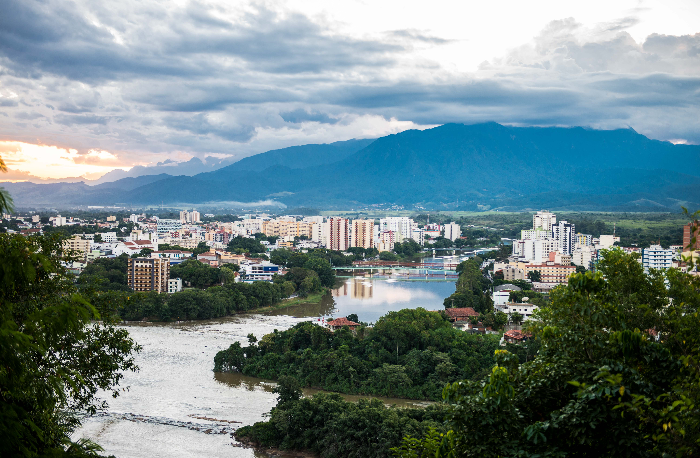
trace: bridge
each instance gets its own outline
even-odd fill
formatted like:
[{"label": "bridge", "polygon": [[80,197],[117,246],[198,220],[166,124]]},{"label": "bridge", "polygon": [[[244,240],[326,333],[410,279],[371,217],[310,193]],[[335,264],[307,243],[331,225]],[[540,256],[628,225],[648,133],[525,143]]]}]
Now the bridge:
[{"label": "bridge", "polygon": [[374,271],[379,276],[384,276],[383,272],[389,271],[391,278],[412,279],[445,279],[456,280],[458,275],[455,269],[458,264],[448,264],[433,262],[411,262],[383,261],[377,260],[375,261],[355,261],[352,266],[332,267],[337,271],[350,271],[355,275],[356,271],[369,271],[371,277],[375,276]]}]

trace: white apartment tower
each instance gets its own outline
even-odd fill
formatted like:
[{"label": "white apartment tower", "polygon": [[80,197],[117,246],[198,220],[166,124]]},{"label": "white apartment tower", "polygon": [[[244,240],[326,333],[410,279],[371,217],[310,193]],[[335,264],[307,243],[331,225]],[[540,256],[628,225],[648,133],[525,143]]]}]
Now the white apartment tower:
[{"label": "white apartment tower", "polygon": [[340,251],[345,251],[350,246],[349,229],[349,220],[345,218],[334,217],[329,219],[328,223],[329,227],[328,249]]},{"label": "white apartment tower", "polygon": [[380,219],[380,224],[379,228],[380,232],[391,231],[399,234],[401,239],[406,238],[410,238],[412,235],[412,225],[413,221],[407,217],[388,217]]},{"label": "white apartment tower", "polygon": [[453,222],[445,225],[445,233],[444,237],[449,240],[454,241],[461,237],[461,230],[460,225]]},{"label": "white apartment tower", "polygon": [[556,215],[548,211],[542,210],[544,211],[538,211],[533,217],[533,229],[536,230],[540,229],[551,233],[553,227],[556,223]]},{"label": "white apartment tower", "polygon": [[552,226],[552,238],[558,242],[558,251],[563,254],[571,255],[575,248],[576,236],[575,229],[575,225],[567,222],[568,221],[561,221]]},{"label": "white apartment tower", "polygon": [[351,247],[373,248],[374,244],[374,220],[362,219],[357,220],[353,220],[352,224]]},{"label": "white apartment tower", "polygon": [[673,250],[669,249],[664,249],[659,245],[653,245],[643,250],[642,262],[645,273],[649,273],[649,269],[667,269],[672,267],[673,254]]}]

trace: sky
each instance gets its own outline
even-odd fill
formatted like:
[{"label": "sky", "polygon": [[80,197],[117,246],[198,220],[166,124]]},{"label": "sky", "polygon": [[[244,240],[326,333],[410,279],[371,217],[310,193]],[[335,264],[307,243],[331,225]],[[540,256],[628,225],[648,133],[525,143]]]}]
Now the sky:
[{"label": "sky", "polygon": [[0,0],[0,152],[10,171],[2,180],[85,178],[94,179],[113,169],[198,158],[206,163],[235,160],[272,149],[303,144],[377,137],[410,129],[423,129],[449,122],[474,123],[490,121],[519,126],[585,126],[604,129],[631,128],[653,139],[700,145],[700,0],[630,1],[441,1],[420,2],[364,0],[326,1],[183,1],[122,0],[118,1]]}]

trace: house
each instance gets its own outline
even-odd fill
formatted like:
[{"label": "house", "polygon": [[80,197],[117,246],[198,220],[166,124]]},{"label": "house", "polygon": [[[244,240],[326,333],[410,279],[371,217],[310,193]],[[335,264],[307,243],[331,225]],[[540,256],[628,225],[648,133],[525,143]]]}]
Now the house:
[{"label": "house", "polygon": [[503,337],[506,342],[513,343],[518,343],[523,342],[529,340],[532,336],[531,334],[517,330],[510,330],[505,332]]},{"label": "house", "polygon": [[445,312],[448,318],[451,322],[464,321],[469,321],[470,317],[474,316],[478,317],[480,314],[470,307],[464,308],[446,308]]},{"label": "house", "polygon": [[330,328],[334,331],[340,329],[344,326],[349,326],[350,330],[354,330],[361,325],[360,324],[349,320],[343,317],[333,320],[328,320],[327,323]]}]

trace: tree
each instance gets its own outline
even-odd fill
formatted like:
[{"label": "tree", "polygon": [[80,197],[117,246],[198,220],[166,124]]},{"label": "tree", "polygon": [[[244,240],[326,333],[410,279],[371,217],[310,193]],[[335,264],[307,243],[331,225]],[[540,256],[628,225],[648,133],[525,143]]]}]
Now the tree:
[{"label": "tree", "polygon": [[516,325],[522,324],[523,320],[523,315],[518,312],[512,312],[509,317],[511,322]]},{"label": "tree", "polygon": [[[535,313],[535,319],[528,322],[528,328],[542,345],[532,361],[525,362],[506,350],[496,350],[496,364],[486,382],[456,382],[444,389],[444,400],[452,406],[447,419],[452,431],[449,440],[443,439],[436,457],[453,456],[570,456],[574,457],[661,456],[691,457],[700,454],[700,417],[697,412],[700,398],[700,332],[697,321],[700,310],[700,279],[673,269],[645,274],[635,255],[628,255],[618,249],[602,251],[597,273],[573,274],[566,286],[552,290],[550,306]],[[419,456],[428,447],[427,436],[425,441],[405,442],[403,451],[397,450],[398,456]]]},{"label": "tree", "polygon": [[576,273],[585,273],[587,270],[584,266],[576,265]]},{"label": "tree", "polygon": [[240,236],[237,236],[231,239],[227,247],[227,251],[232,252],[257,253],[263,253],[267,250],[260,242],[254,238],[248,238]]},{"label": "tree", "polygon": [[533,282],[541,282],[541,272],[537,270],[533,271],[531,271],[527,273],[528,279]]},{"label": "tree", "polygon": [[379,259],[383,261],[397,261],[399,257],[395,254],[391,252],[387,251],[383,251],[379,253]]},{"label": "tree", "polygon": [[94,413],[107,404],[95,397],[100,390],[108,390],[116,397],[120,391],[117,387],[125,371],[137,370],[131,353],[140,349],[129,337],[127,331],[100,320],[100,313],[77,292],[71,277],[62,266],[65,255],[62,250],[62,238],[56,235],[24,237],[16,235],[0,235],[0,381],[0,456],[83,456],[97,450],[89,441],[73,441],[70,436],[80,424],[80,412]]},{"label": "tree", "polygon": [[100,235],[99,233],[94,235],[94,239],[93,239],[95,243],[102,243],[103,241],[101,234]]}]

